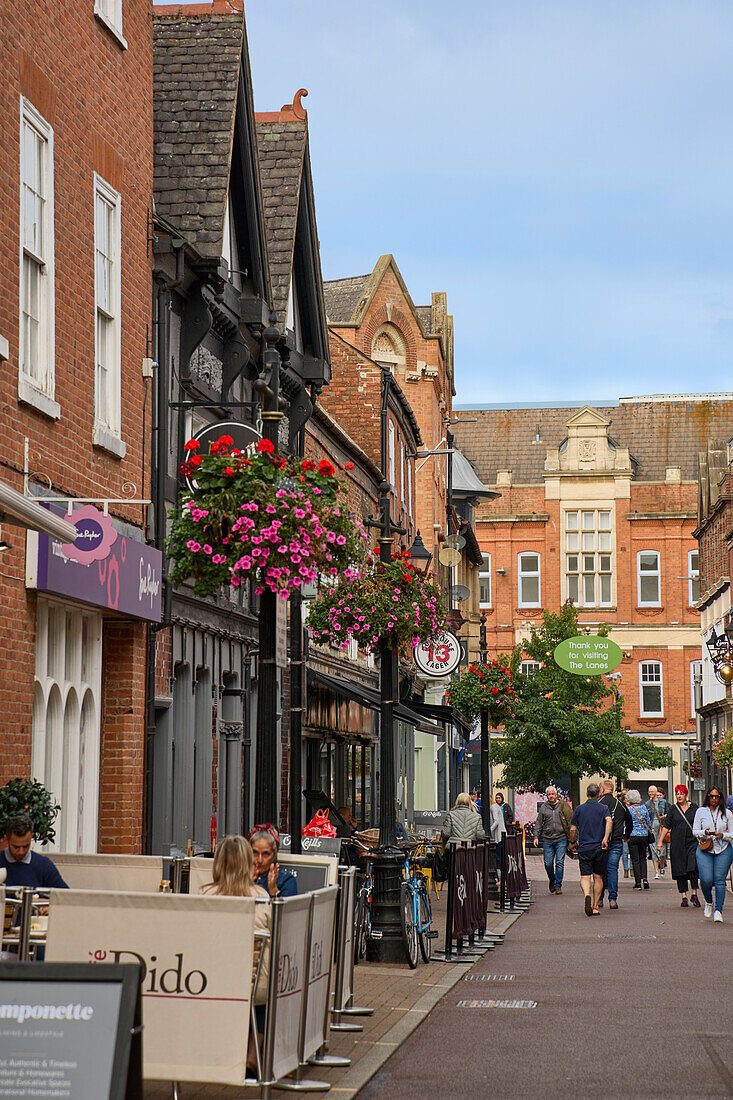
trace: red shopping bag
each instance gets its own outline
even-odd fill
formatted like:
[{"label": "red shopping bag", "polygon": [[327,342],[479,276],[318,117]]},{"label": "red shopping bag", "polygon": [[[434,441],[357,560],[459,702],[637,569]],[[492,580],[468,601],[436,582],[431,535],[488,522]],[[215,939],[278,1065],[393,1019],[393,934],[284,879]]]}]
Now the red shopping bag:
[{"label": "red shopping bag", "polygon": [[329,820],[327,810],[318,810],[310,821],[302,830],[302,836],[311,837],[322,837],[335,838],[337,834],[336,830]]}]

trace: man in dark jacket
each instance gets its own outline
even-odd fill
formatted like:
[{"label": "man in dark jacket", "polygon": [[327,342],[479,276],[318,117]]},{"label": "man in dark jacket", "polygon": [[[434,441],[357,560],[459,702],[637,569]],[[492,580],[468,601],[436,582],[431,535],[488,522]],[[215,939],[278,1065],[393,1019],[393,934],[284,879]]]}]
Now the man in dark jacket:
[{"label": "man in dark jacket", "polygon": [[558,797],[557,789],[552,785],[546,788],[546,801],[540,805],[535,826],[534,847],[542,843],[545,868],[548,876],[550,893],[561,894],[565,861],[572,811],[570,806]]},{"label": "man in dark jacket", "polygon": [[606,805],[611,813],[613,821],[611,835],[609,842],[606,869],[603,876],[603,890],[598,907],[602,907],[606,889],[608,892],[610,910],[618,910],[618,869],[623,847],[623,839],[625,835],[629,835],[633,827],[633,820],[629,810],[613,793],[614,782],[606,779],[600,782],[601,795],[600,802]]},{"label": "man in dark jacket", "polygon": [[33,823],[28,815],[17,815],[7,822],[5,832],[8,847],[0,852],[0,870],[5,870],[4,886],[13,887],[68,888],[53,862],[49,858],[31,850],[33,835]]}]

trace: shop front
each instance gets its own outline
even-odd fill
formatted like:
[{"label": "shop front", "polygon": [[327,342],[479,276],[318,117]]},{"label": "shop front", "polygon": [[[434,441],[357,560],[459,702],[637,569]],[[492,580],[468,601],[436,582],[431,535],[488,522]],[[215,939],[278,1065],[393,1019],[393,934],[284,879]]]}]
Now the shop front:
[{"label": "shop front", "polygon": [[74,526],[78,534],[73,543],[65,543],[41,531],[28,531],[26,550],[26,587],[36,592],[35,664],[31,761],[32,775],[51,791],[61,808],[56,825],[55,849],[70,852],[141,851],[145,729],[146,623],[161,620],[161,554],[140,541],[141,532],[86,505],[62,511],[65,520]]}]

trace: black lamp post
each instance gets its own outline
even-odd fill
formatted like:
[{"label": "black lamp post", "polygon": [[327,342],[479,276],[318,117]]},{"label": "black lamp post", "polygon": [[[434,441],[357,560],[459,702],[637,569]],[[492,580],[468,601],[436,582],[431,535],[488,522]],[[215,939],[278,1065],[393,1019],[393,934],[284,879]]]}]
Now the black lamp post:
[{"label": "black lamp post", "polygon": [[[279,825],[277,747],[277,702],[278,682],[276,662],[277,623],[276,606],[277,596],[266,587],[260,597],[258,624],[259,642],[256,739],[256,775],[254,809],[255,822]],[[279,428],[283,415],[280,400],[280,355],[276,345],[281,335],[275,323],[274,312],[263,334],[262,373],[253,386],[262,398],[263,437],[273,443],[275,455],[279,449]]]},{"label": "black lamp post", "polygon": [[[490,754],[490,741],[488,709],[482,706],[480,714],[480,747],[481,785],[481,813],[483,826],[487,837],[490,836],[491,821],[490,808],[491,791],[489,758]],[[480,660],[482,667],[487,665],[487,646],[486,613],[482,610],[480,625]]]}]

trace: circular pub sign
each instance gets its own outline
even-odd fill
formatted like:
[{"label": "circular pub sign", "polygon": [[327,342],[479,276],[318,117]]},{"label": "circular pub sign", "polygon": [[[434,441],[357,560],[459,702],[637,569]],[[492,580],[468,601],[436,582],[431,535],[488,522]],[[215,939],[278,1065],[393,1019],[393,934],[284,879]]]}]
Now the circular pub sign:
[{"label": "circular pub sign", "polygon": [[413,652],[413,659],[420,670],[426,675],[431,677],[440,678],[450,675],[459,665],[461,657],[461,645],[457,636],[451,632],[441,631],[428,643],[418,643]]},{"label": "circular pub sign", "polygon": [[568,672],[585,677],[610,673],[620,665],[623,657],[620,647],[607,637],[588,635],[581,635],[563,641],[554,649],[553,656],[557,665]]}]

